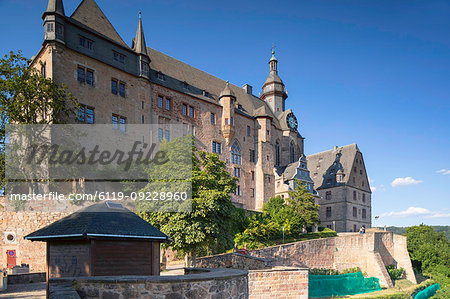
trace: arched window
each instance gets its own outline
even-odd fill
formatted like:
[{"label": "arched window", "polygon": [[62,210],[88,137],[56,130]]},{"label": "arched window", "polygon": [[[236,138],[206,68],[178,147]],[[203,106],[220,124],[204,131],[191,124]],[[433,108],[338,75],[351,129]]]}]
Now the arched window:
[{"label": "arched window", "polygon": [[278,140],[277,139],[275,146],[275,165],[278,166],[281,164],[280,161],[280,144]]},{"label": "arched window", "polygon": [[291,141],[290,146],[290,163],[296,162],[295,161],[295,148],[294,143],[295,142]]},{"label": "arched window", "polygon": [[231,149],[231,159],[233,164],[236,164],[241,165],[241,155],[240,148],[237,142],[238,141],[235,141]]}]

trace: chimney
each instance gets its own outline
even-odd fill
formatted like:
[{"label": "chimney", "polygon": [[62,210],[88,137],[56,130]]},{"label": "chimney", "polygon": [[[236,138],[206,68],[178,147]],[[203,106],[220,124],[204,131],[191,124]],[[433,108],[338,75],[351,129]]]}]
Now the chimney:
[{"label": "chimney", "polygon": [[245,93],[252,95],[252,86],[248,84],[244,84],[242,88],[247,92]]}]

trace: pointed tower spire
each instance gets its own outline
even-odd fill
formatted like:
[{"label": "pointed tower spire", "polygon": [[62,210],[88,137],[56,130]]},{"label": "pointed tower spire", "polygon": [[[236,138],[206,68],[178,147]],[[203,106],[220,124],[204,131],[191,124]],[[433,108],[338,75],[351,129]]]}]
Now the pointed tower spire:
[{"label": "pointed tower spire", "polygon": [[48,13],[57,13],[63,16],[65,16],[64,8],[62,0],[48,0],[47,10],[44,13],[42,17],[45,18],[45,15]]},{"label": "pointed tower spire", "polygon": [[149,56],[148,55],[148,54],[144,36],[142,23],[141,16],[141,12],[139,12],[139,17],[138,26],[134,43],[134,51],[141,55]]},{"label": "pointed tower spire", "polygon": [[274,72],[275,74],[279,73],[277,71],[277,62],[278,62],[275,56],[274,57],[275,51],[275,46],[276,45],[272,44],[272,56],[270,60],[269,61],[270,68],[270,72]]}]

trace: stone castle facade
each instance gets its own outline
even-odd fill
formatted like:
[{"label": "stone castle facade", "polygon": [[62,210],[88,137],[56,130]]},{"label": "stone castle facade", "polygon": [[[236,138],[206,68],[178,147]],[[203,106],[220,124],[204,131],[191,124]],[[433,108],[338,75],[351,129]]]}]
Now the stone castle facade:
[{"label": "stone castle facade", "polygon": [[[358,230],[361,225],[370,226],[370,188],[366,177],[365,187],[350,186],[352,181],[324,186],[321,181],[326,173],[322,170],[331,166],[321,163],[319,172],[313,155],[308,157],[304,156],[304,139],[299,131],[297,119],[292,110],[286,108],[287,90],[278,73],[278,62],[273,51],[269,63],[269,73],[259,96],[254,95],[252,87],[246,84],[241,88],[164,54],[147,46],[140,14],[138,21],[136,36],[129,47],[121,38],[94,0],[83,0],[70,17],[64,13],[63,0],[49,0],[47,9],[42,16],[44,23],[44,43],[32,62],[47,77],[60,84],[64,83],[81,104],[75,123],[111,124],[119,130],[126,130],[127,124],[148,124],[160,140],[172,138],[171,125],[182,125],[184,133],[194,135],[198,149],[216,153],[225,161],[231,174],[239,178],[239,184],[231,199],[236,205],[251,210],[261,210],[264,203],[274,195],[288,196],[288,191],[295,187],[294,180],[298,179],[306,184],[309,191],[317,197],[318,203],[323,204],[321,211],[322,226],[331,226],[339,231],[354,230],[355,223]],[[357,214],[361,216],[358,221],[350,218],[341,203],[352,197],[343,194],[351,193],[355,187],[359,195],[368,199],[358,204]],[[326,199],[329,191],[334,194],[332,201]],[[327,217],[327,208],[332,205],[331,217]],[[349,171],[349,166],[345,165],[344,170]],[[358,165],[365,171],[364,164]]]}]

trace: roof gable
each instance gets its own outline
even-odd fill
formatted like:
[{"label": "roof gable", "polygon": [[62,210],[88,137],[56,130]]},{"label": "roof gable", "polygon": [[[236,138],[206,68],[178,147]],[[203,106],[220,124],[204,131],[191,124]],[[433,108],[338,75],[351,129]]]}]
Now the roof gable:
[{"label": "roof gable", "polygon": [[95,1],[96,0],[83,0],[71,16],[71,18],[94,30],[116,42],[124,47],[129,48],[128,46],[122,39]]},{"label": "roof gable", "polygon": [[82,209],[59,220],[26,236],[25,239],[31,240],[46,241],[50,239],[85,238],[122,238],[145,239],[167,241],[169,237],[131,211],[125,208],[118,208],[113,205],[109,205],[105,202],[101,203],[92,205]]},{"label": "roof gable", "polygon": [[[307,158],[308,162],[308,166],[316,189],[335,187],[339,185],[349,184],[354,162],[357,154],[359,150],[356,144],[352,144],[341,147],[335,147],[334,149],[308,156]],[[338,170],[343,170],[344,176],[343,180],[340,184],[336,180],[336,174]]]}]

